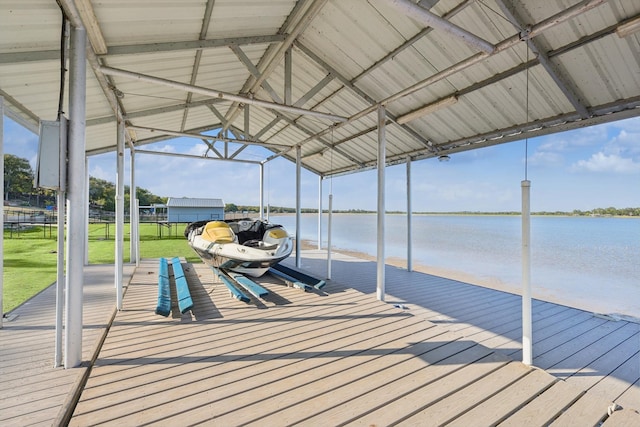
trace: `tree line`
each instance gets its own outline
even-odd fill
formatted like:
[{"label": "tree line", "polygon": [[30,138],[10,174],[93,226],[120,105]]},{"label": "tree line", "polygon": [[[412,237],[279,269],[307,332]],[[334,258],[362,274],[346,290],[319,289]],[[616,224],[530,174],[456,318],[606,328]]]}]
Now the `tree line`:
[{"label": "tree line", "polygon": [[[48,205],[56,205],[56,192],[52,190],[34,188],[34,180],[35,174],[28,160],[11,154],[4,154],[4,186],[5,200],[18,200],[24,204],[43,208]],[[116,188],[114,183],[94,177],[89,177],[89,203],[92,208],[111,212],[115,212],[115,196]],[[136,196],[140,206],[147,206],[153,204],[165,204],[168,198],[158,196],[143,188],[136,187]],[[128,211],[130,200],[130,187],[125,184],[124,209]]]},{"label": "tree line", "polygon": [[[27,204],[42,207],[55,204],[55,191],[35,188],[34,183],[34,173],[27,159],[21,158],[11,154],[4,154],[4,186],[5,200],[19,199]],[[92,208],[115,212],[115,184],[95,177],[90,177],[89,200]],[[640,207],[617,208],[613,207],[595,208],[591,210],[574,210],[570,212],[560,211],[547,211],[533,212],[534,215],[581,216],[640,216]],[[140,206],[149,206],[153,204],[165,204],[169,198],[158,196],[143,188],[136,187],[136,195]],[[420,214],[517,215],[521,212],[477,212],[467,211],[465,212],[413,212]],[[248,212],[255,213],[259,212],[259,206],[238,205],[228,202],[225,206],[225,212]],[[278,206],[269,206],[269,213],[296,213],[295,208]],[[336,213],[375,213],[375,211],[355,209],[333,211]],[[125,185],[125,210],[129,210],[130,190],[129,186]],[[318,209],[310,208],[302,208],[300,213],[317,213]],[[386,211],[391,214],[401,214],[406,212],[400,211]],[[328,212],[325,208],[324,212]]]}]

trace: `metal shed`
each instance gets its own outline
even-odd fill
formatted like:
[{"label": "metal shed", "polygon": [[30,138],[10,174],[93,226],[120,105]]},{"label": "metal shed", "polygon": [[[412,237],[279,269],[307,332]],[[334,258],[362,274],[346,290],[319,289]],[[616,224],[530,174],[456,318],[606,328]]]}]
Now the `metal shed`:
[{"label": "metal shed", "polygon": [[225,206],[222,199],[194,198],[169,198],[167,202],[167,218],[169,223],[186,222],[191,222],[205,220],[220,220],[224,219],[225,212],[224,210]]}]

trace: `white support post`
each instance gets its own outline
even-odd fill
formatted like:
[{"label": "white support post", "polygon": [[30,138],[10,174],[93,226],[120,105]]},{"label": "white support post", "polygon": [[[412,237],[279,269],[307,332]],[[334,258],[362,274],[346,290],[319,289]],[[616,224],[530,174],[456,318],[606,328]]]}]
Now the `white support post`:
[{"label": "white support post", "polygon": [[65,339],[64,364],[66,369],[80,366],[82,359],[83,301],[83,276],[84,246],[86,240],[84,222],[84,206],[86,202],[84,189],[85,175],[85,158],[86,144],[85,137],[86,115],[86,32],[84,28],[73,27],[71,33],[69,92],[69,110],[70,114],[68,160],[68,209],[66,251],[67,256],[66,266]]},{"label": "white support post", "polygon": [[[3,326],[4,309],[3,311],[3,275],[4,271],[3,254],[4,228],[4,205],[3,208],[2,215],[0,215],[0,330]],[[0,157],[4,158],[4,139],[3,141],[4,133],[4,98],[0,95]],[[1,189],[0,187],[0,199],[4,202],[4,159],[0,165],[1,176],[3,176],[3,184]]]},{"label": "white support post", "polygon": [[122,310],[123,288],[123,260],[124,256],[123,252],[124,230],[124,148],[125,130],[124,123],[118,119],[117,128],[116,170],[116,184],[115,205],[116,209],[115,250],[114,276],[116,291],[116,306],[117,310]]},{"label": "white support post", "polygon": [[323,177],[319,175],[318,200],[318,219],[317,217],[318,224],[317,229],[318,227],[317,234],[317,249],[320,250],[322,249],[322,213],[323,215],[322,208],[322,191]]},{"label": "white support post", "polygon": [[67,160],[68,122],[61,113],[59,117],[61,129],[60,157],[59,158],[59,189],[57,193],[57,264],[56,297],[55,346],[54,363],[54,367],[60,367],[63,363],[63,350],[62,346],[63,326],[64,300],[65,272],[65,232],[66,194],[67,178],[66,174],[67,168]]},{"label": "white support post", "polygon": [[135,216],[135,263],[136,267],[139,267],[141,258],[140,249],[140,244],[139,221],[139,199],[135,198],[133,204],[134,202]]},{"label": "white support post", "polygon": [[413,270],[412,265],[412,206],[411,183],[411,158],[407,156],[406,169],[406,182],[407,186],[406,190],[407,194],[407,271],[411,272]]},{"label": "white support post", "polygon": [[327,279],[331,280],[332,274],[332,211],[333,195],[329,193],[328,212],[328,225],[327,258]]},{"label": "white support post", "polygon": [[302,240],[300,235],[301,231],[301,147],[299,144],[296,148],[296,267],[299,268],[301,267],[301,247]]},{"label": "white support post", "polygon": [[523,283],[522,298],[522,317],[523,339],[522,343],[523,353],[523,363],[531,366],[533,362],[532,315],[532,301],[530,277],[531,273],[530,264],[530,189],[531,183],[527,180],[521,181],[522,199],[522,279]]},{"label": "white support post", "polygon": [[381,105],[378,109],[378,146],[377,173],[378,183],[377,226],[377,299],[381,301],[385,301],[385,176],[386,154],[386,131],[385,127],[386,117],[386,112],[385,107]]},{"label": "white support post", "polygon": [[259,193],[259,203],[260,215],[260,219],[264,219],[264,163],[260,163],[260,175],[259,184],[260,188]]},{"label": "white support post", "polygon": [[138,228],[138,213],[135,202],[137,191],[135,183],[135,149],[131,144],[130,151],[130,208],[129,212],[130,220],[130,263],[137,263],[137,256],[136,249],[137,251]]},{"label": "white support post", "polygon": [[85,230],[84,253],[84,265],[87,266],[89,265],[89,240],[88,242],[89,234],[89,194],[90,188],[89,165],[89,159],[85,154],[85,177],[84,182],[85,200],[87,201],[84,205],[84,218]]}]

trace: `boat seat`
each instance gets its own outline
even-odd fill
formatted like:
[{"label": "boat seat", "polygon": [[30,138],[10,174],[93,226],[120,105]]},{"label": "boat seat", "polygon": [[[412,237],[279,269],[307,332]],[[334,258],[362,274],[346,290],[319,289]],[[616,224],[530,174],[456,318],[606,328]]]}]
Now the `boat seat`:
[{"label": "boat seat", "polygon": [[211,221],[206,224],[204,229],[202,233],[202,237],[207,240],[212,242],[221,243],[231,243],[235,241],[235,235],[232,230],[228,224],[222,221]]}]

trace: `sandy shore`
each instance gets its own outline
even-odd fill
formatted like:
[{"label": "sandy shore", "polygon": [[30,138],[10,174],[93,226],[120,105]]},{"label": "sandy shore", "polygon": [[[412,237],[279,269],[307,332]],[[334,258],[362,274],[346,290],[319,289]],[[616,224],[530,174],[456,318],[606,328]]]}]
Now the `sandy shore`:
[{"label": "sandy shore", "polygon": [[[628,289],[623,292],[613,292],[610,286],[597,289],[591,288],[587,290],[573,287],[567,287],[563,289],[555,289],[532,285],[532,292],[533,298],[608,316],[617,319],[629,320],[640,323],[640,287],[629,295]],[[506,283],[494,277],[484,278],[458,271],[423,265],[413,262],[414,271],[458,281],[518,295],[522,294],[521,284]],[[333,251],[369,261],[376,261],[376,257],[365,253],[333,247]],[[407,264],[405,259],[394,257],[385,258],[385,263],[399,268],[406,268]],[[317,249],[317,243],[303,239],[301,249]]]}]

